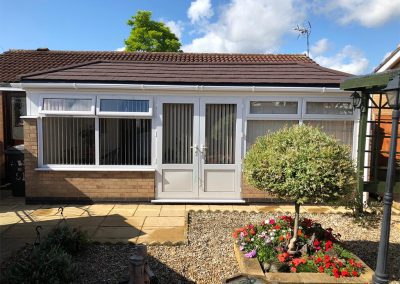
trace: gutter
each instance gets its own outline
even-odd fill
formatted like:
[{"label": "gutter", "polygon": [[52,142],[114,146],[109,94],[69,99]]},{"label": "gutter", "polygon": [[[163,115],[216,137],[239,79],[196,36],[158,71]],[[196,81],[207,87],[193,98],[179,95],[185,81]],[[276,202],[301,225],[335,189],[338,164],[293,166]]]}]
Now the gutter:
[{"label": "gutter", "polygon": [[199,92],[214,91],[221,92],[225,91],[236,92],[263,92],[267,91],[274,92],[301,92],[324,93],[330,93],[341,92],[340,88],[314,87],[286,87],[240,86],[222,86],[200,85],[162,85],[140,84],[110,84],[88,83],[11,83],[13,88],[18,88],[22,90],[37,89],[73,89],[77,90],[98,89],[139,90],[143,91],[147,90],[151,91],[156,90],[185,91],[194,91]]}]

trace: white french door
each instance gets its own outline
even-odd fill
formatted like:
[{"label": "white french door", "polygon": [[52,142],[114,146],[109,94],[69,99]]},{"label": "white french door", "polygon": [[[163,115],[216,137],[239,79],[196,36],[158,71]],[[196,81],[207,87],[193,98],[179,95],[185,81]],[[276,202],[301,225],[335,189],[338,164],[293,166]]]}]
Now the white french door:
[{"label": "white french door", "polygon": [[241,131],[242,121],[241,111],[238,111],[241,101],[233,101],[231,97],[228,104],[225,99],[207,98],[161,98],[158,103],[157,108],[159,123],[157,130],[157,199],[236,199],[240,198]]}]

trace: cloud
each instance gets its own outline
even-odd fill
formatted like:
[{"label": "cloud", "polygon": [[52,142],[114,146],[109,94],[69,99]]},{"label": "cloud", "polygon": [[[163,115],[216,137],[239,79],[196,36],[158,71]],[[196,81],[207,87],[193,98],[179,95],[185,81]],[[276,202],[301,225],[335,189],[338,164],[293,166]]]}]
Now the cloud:
[{"label": "cloud", "polygon": [[352,22],[356,22],[366,27],[374,27],[382,25],[392,19],[400,18],[400,0],[327,0],[314,0],[313,5],[316,12],[328,14],[338,19],[338,22],[345,25]]},{"label": "cloud", "polygon": [[179,21],[176,22],[171,20],[172,21],[169,21],[165,22],[165,24],[171,31],[172,32],[180,39],[184,30],[184,27],[183,22]]},{"label": "cloud", "polygon": [[118,48],[114,51],[125,51],[125,47],[119,47],[121,48]]},{"label": "cloud", "polygon": [[316,43],[310,47],[310,53],[316,56],[323,54],[328,51],[331,47],[331,43],[326,38],[322,38],[324,39],[321,39]]},{"label": "cloud", "polygon": [[192,2],[188,10],[187,14],[191,22],[194,23],[208,19],[212,17],[213,15],[211,0],[196,0]]},{"label": "cloud", "polygon": [[327,56],[321,55],[313,57],[313,54],[310,55],[316,62],[322,66],[333,69],[356,75],[363,74],[367,72],[369,67],[369,63],[368,59],[364,56],[363,52],[356,48],[350,45],[347,45],[337,53],[331,56]]},{"label": "cloud", "polygon": [[185,52],[255,52],[261,53],[270,52],[276,52],[280,46],[284,35],[293,32],[293,28],[299,23],[303,22],[305,18],[305,6],[301,0],[232,0],[221,7],[221,14],[215,22],[206,24],[201,26],[201,30],[205,31],[203,35],[195,39],[189,44],[182,47]]}]

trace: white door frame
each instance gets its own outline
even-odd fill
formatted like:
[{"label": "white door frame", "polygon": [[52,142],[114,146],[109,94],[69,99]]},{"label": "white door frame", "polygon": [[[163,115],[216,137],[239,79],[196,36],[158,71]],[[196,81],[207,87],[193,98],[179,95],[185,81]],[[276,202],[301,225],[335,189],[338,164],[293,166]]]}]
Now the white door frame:
[{"label": "white door frame", "polygon": [[[229,98],[229,101],[225,98],[207,97],[202,97],[200,100],[200,124],[199,128],[200,132],[200,150],[201,156],[199,168],[200,172],[199,175],[200,179],[199,190],[199,198],[220,199],[240,199],[241,183],[241,168],[242,160],[241,162],[242,152],[241,154],[242,146],[242,127],[243,123],[242,112],[242,100],[239,98]],[[232,104],[236,105],[235,140],[235,149],[234,153],[235,157],[235,164],[205,164],[205,152],[208,149],[202,149],[202,146],[206,144],[205,138],[206,118],[206,104]],[[206,183],[206,171],[214,171],[222,173],[225,172],[230,172],[234,171],[234,184],[233,188],[227,188],[221,191],[213,192],[207,192]]]},{"label": "white door frame", "polygon": [[[157,101],[156,113],[157,127],[156,135],[157,140],[156,153],[156,199],[175,199],[179,198],[190,199],[198,199],[198,190],[199,186],[198,183],[199,178],[198,175],[199,171],[198,167],[199,163],[199,154],[196,147],[198,145],[193,145],[193,157],[192,164],[163,164],[163,147],[162,143],[163,139],[163,131],[162,127],[163,123],[163,103],[180,104],[193,104],[193,141],[194,143],[199,140],[199,132],[197,128],[199,123],[199,102],[198,98],[192,97],[159,97]],[[193,175],[192,190],[185,192],[178,191],[174,192],[163,192],[163,170],[181,170],[192,171]]]},{"label": "white door frame", "polygon": [[[155,112],[156,126],[156,199],[186,199],[199,200],[203,199],[234,200],[240,199],[241,184],[242,146],[242,142],[243,132],[242,128],[243,124],[243,103],[242,99],[233,97],[228,98],[224,97],[164,96],[157,97]],[[200,144],[205,145],[205,112],[206,104],[236,104],[236,113],[235,164],[226,165],[222,164],[215,165],[211,164],[206,165],[204,162],[204,156],[200,149]],[[163,131],[162,127],[163,123],[163,103],[172,103],[193,104],[194,109],[193,116],[193,146],[197,148],[193,152],[193,164],[162,164],[163,154],[162,135]],[[204,174],[205,170],[235,170],[235,189],[225,192],[206,192],[204,189]],[[193,190],[190,192],[163,192],[163,170],[193,170]]]}]

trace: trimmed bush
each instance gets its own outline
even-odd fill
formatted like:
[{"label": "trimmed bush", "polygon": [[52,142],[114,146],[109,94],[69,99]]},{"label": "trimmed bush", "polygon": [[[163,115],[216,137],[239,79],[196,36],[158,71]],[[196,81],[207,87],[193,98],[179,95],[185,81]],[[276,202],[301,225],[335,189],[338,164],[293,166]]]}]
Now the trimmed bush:
[{"label": "trimmed bush", "polygon": [[[244,162],[244,174],[248,183],[258,189],[266,191],[285,200],[295,202],[295,232],[298,228],[298,217],[300,210],[300,205],[306,203],[324,203],[335,202],[351,194],[354,190],[356,182],[356,171],[351,156],[350,147],[342,144],[333,137],[326,134],[319,129],[305,125],[297,125],[290,128],[285,128],[274,133],[270,133],[258,138],[256,142],[247,153]],[[297,237],[295,233],[293,239],[292,250]]]}]

